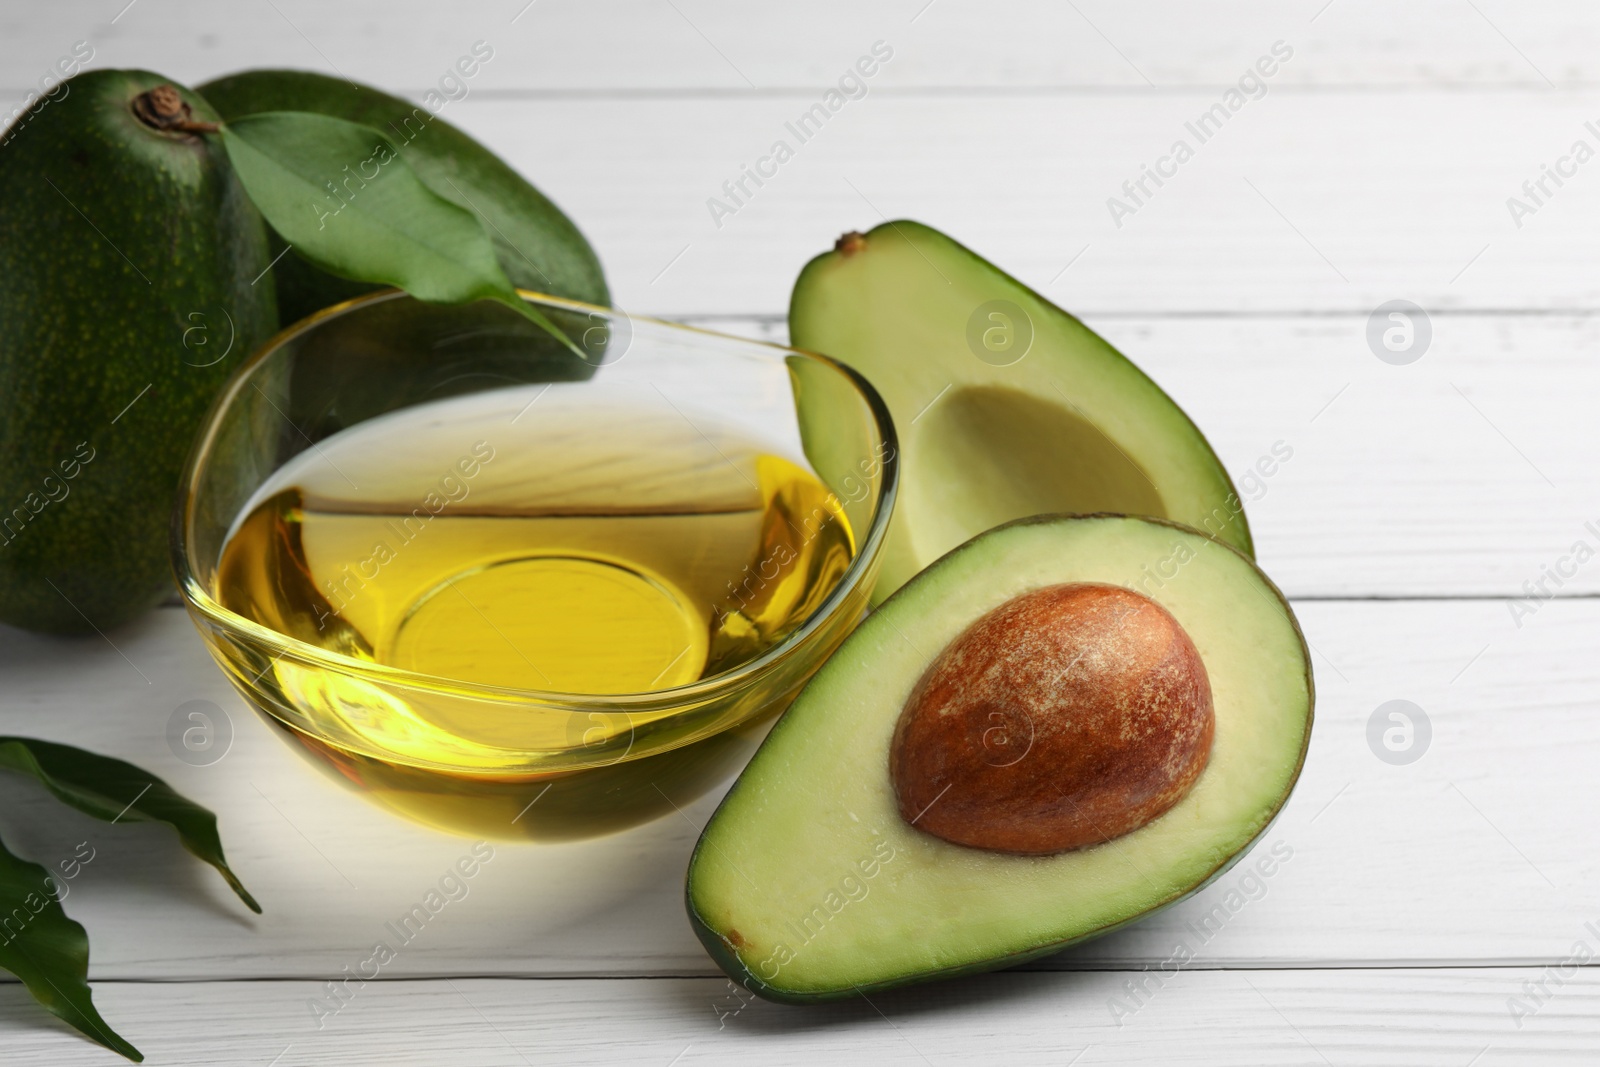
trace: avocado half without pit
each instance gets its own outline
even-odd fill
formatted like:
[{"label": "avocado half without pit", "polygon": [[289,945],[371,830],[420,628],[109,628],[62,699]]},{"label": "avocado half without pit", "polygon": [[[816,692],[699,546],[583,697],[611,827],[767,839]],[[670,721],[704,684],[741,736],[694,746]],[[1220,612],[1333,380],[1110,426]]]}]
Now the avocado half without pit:
[{"label": "avocado half without pit", "polygon": [[[1193,526],[1251,555],[1252,542],[1240,500],[1225,470],[1195,424],[1148,376],[1082,322],[943,233],[904,219],[841,237],[834,249],[810,260],[795,282],[788,318],[792,345],[841,359],[869,378],[889,408],[901,442],[901,488],[887,536],[874,600],[881,601],[922,568],[976,534],[1006,521],[1042,513],[1123,513],[1165,518]],[[802,427],[819,436],[829,429],[826,411],[802,411]]]},{"label": "avocado half without pit", "polygon": [[1189,895],[1226,870],[1260,836],[1285,802],[1298,776],[1311,732],[1313,693],[1307,648],[1286,600],[1246,555],[1217,538],[1163,520],[1109,516],[1033,516],[975,536],[912,579],[858,627],[791,705],[710,821],[691,859],[686,897],[692,925],[727,974],[771,1000],[820,1000],[1012,965],[1105,933]]}]

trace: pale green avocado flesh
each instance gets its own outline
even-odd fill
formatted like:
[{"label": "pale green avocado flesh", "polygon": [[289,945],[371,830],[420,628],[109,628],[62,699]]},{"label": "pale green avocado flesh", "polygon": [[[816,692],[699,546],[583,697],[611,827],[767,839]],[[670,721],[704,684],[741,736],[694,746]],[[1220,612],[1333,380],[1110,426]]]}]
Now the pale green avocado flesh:
[{"label": "pale green avocado flesh", "polygon": [[[1311,728],[1313,696],[1307,648],[1286,601],[1249,559],[1221,542],[1167,522],[1119,516],[1043,516],[1014,522],[980,535],[931,565],[872,614],[827,662],[781,719],[707,826],[690,863],[687,894],[689,916],[704,945],[731,976],[771,999],[801,1001],[847,996],[910,982],[1007,966],[1101,934],[1188,895],[1222,872],[1262,833],[1287,798],[1300,770]],[[933,658],[978,618],[1013,597],[1044,586],[1078,582],[1108,583],[1140,591],[1166,608],[1187,632],[1203,660],[1214,698],[1215,730],[1209,762],[1191,790],[1163,815],[1105,844],[1047,856],[1024,856],[954,845],[913,827],[900,815],[888,771],[889,745],[902,706]]]},{"label": "pale green avocado flesh", "polygon": [[891,524],[874,599],[878,602],[932,561],[986,528],[1033,514],[1114,512],[1172,519],[1200,529],[1252,555],[1252,543],[1239,498],[1221,464],[1193,422],[1150,378],[1080,321],[942,233],[915,222],[897,221],[842,238],[837,248],[810,261],[795,283],[789,315],[791,344],[840,359],[868,377],[889,407],[902,444],[902,489]]}]

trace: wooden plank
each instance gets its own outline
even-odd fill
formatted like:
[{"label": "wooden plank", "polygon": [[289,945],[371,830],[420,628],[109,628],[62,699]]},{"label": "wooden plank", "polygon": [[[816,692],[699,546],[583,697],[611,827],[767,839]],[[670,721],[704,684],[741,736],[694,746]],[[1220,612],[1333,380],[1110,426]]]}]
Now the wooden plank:
[{"label": "wooden plank", "polygon": [[[1317,653],[1318,721],[1301,787],[1263,843],[1293,853],[1270,876],[1246,881],[1243,867],[1195,899],[1122,933],[1042,963],[1051,968],[1158,963],[1187,939],[1205,966],[1349,963],[1543,963],[1559,958],[1597,915],[1588,887],[1600,876],[1600,856],[1572,846],[1574,829],[1600,821],[1592,769],[1600,759],[1600,719],[1593,714],[1600,602],[1567,599],[1547,605],[1519,632],[1494,601],[1302,603],[1298,612]],[[355,968],[470,847],[470,842],[403,822],[314,773],[231,694],[180,611],[167,608],[103,640],[60,640],[8,632],[0,642],[0,730],[88,745],[138,762],[218,812],[229,856],[266,911],[249,917],[210,871],[188,858],[160,827],[104,825],[61,809],[20,779],[2,781],[8,846],[50,866],[88,840],[97,856],[71,885],[66,907],[92,934],[97,978],[315,977]],[[494,857],[385,970],[391,976],[714,974],[682,915],[682,875],[697,831],[713,808],[719,789],[664,819],[612,837],[565,845],[497,845]],[[228,755],[209,767],[187,766],[167,747],[166,730],[175,708],[194,699],[224,707],[236,733]],[[1414,700],[1432,720],[1432,746],[1410,766],[1390,766],[1367,747],[1367,723],[1380,703]]]},{"label": "wooden plank", "polygon": [[[1407,298],[1433,313],[1464,308],[1581,309],[1600,306],[1586,235],[1600,225],[1600,187],[1584,170],[1532,197],[1521,188],[1567,156],[1578,139],[1600,150],[1600,136],[1586,129],[1600,99],[1593,91],[1482,90],[1469,99],[1449,90],[1271,93],[1246,105],[1203,143],[1186,127],[1218,102],[1219,90],[1196,88],[1157,93],[878,94],[847,104],[804,142],[787,128],[814,102],[806,94],[503,99],[477,93],[443,110],[532,178],[580,223],[603,257],[620,307],[669,315],[780,313],[798,268],[843,232],[891,217],[915,216],[943,228],[1068,308],[1087,313],[1156,311],[1199,314],[1316,311],[1349,313],[1359,327],[1382,302]],[[1130,195],[1122,187],[1168,155],[1179,138],[1195,152],[1163,185]],[[795,152],[781,167],[762,162],[780,140]],[[772,174],[757,188],[742,170],[757,164]],[[1514,196],[1533,211],[1514,218],[1506,203]],[[1473,146],[1472,166],[1461,166],[1462,146]],[[744,194],[722,188],[743,179]]]},{"label": "wooden plank", "polygon": [[[1416,364],[1398,367],[1379,361],[1364,341],[1365,320],[1345,317],[1190,318],[1091,316],[1088,321],[1162,384],[1205,432],[1241,490],[1264,568],[1293,596],[1497,596],[1536,597],[1600,592],[1600,564],[1578,566],[1572,547],[1581,540],[1600,555],[1600,535],[1585,524],[1599,521],[1600,479],[1582,442],[1596,442],[1589,398],[1600,394],[1600,365],[1589,355],[1600,343],[1600,322],[1586,316],[1500,315],[1437,315],[1431,350]],[[787,338],[782,321],[770,319],[701,319],[709,327],[780,342]],[[1540,599],[1527,599],[1518,611],[1526,624]]]},{"label": "wooden plank", "polygon": [[[1049,975],[1002,974],[873,995],[870,1000],[804,1007],[766,1004],[718,979],[486,980],[377,981],[355,989],[339,1013],[319,1018],[308,1005],[325,992],[315,982],[99,983],[94,991],[104,1014],[155,1063],[176,1065],[257,1064],[284,1067],[332,1063],[394,1067],[452,1062],[495,1067],[533,1064],[764,1064],[867,1063],[911,1067],[975,1061],[1049,1065],[1314,1065],[1363,1063],[1490,1066],[1591,1061],[1600,1051],[1600,980],[1590,968],[1552,977],[1550,971],[1515,969],[1179,972],[1160,982],[1144,974],[1115,971]],[[111,1056],[54,1023],[11,986],[0,989],[7,1054],[17,1063],[110,1064]],[[1522,984],[1544,981],[1549,994],[1537,1011],[1514,1019],[1508,1002],[1528,1002]],[[1148,990],[1136,1004],[1126,985],[1138,981]]]},{"label": "wooden plank", "polygon": [[1574,1],[1520,7],[1501,0],[1471,8],[1441,0],[1393,6],[1370,0],[1342,0],[1328,11],[1319,2],[1287,7],[1262,0],[1216,4],[1151,3],[1127,11],[1103,0],[1067,5],[1031,0],[999,6],[953,0],[856,3],[834,0],[754,17],[734,0],[563,5],[501,0],[459,11],[425,3],[368,0],[330,5],[298,0],[240,7],[223,17],[199,0],[145,0],[127,12],[121,3],[89,8],[75,5],[0,16],[0,64],[6,86],[22,86],[80,39],[93,42],[100,65],[150,67],[193,82],[246,65],[292,65],[344,72],[354,78],[418,92],[433,84],[476,39],[492,45],[496,56],[470,84],[473,91],[763,91],[831,85],[875,39],[892,41],[897,55],[880,82],[884,88],[1147,88],[1231,83],[1277,38],[1298,45],[1301,59],[1282,75],[1285,85],[1515,85],[1543,90],[1547,83],[1595,82],[1600,29],[1590,9]]},{"label": "wooden plank", "polygon": [[[1406,298],[1434,314],[1457,309],[1591,309],[1600,301],[1587,235],[1600,225],[1600,186],[1583,170],[1535,203],[1521,187],[1567,156],[1578,139],[1600,149],[1600,137],[1584,127],[1598,112],[1595,93],[1483,91],[1464,107],[1459,94],[1438,91],[1273,95],[1249,104],[1203,144],[1186,127],[1215,103],[1216,92],[1184,91],[1157,95],[874,97],[847,106],[804,144],[788,130],[807,102],[788,98],[509,101],[469,99],[446,114],[502,153],[577,218],[602,255],[619,306],[648,314],[782,313],[798,268],[844,231],[899,217],[914,217],[942,228],[1061,304],[1080,313],[1179,312],[1200,315],[1311,311],[1348,313],[1357,332],[1380,303]],[[1122,188],[1167,156],[1180,138],[1194,153],[1159,189],[1148,180],[1137,201]],[[780,140],[795,152],[759,189],[747,178],[737,204],[723,188],[772,153]],[[1506,203],[1513,196],[1535,211],[1514,218]],[[1135,211],[1112,215],[1112,197]],[[737,210],[712,212],[712,199]]]}]

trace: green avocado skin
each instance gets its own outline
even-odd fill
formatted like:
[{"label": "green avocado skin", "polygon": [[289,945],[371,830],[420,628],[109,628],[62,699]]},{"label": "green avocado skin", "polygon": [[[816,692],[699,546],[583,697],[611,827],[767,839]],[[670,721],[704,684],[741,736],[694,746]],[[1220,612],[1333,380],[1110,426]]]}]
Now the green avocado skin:
[{"label": "green avocado skin", "polygon": [[[597,255],[572,221],[536,188],[480,143],[420,105],[340,78],[299,70],[259,69],[227,76],[199,86],[198,90],[226,120],[264,111],[309,111],[371,126],[389,138],[425,184],[438,194],[484,218],[503,270],[517,287],[606,307],[610,296]],[[329,306],[379,287],[340,278],[314,267],[291,253],[276,264],[281,321],[288,324]],[[283,245],[274,233],[274,255]]]},{"label": "green avocado skin", "polygon": [[[1197,894],[1220,879],[1244,859],[1277,821],[1276,813],[1247,844],[1226,859],[1202,882],[1171,897],[1163,903],[1143,913],[1069,940],[1042,944],[1028,951],[937,971],[917,974],[868,986],[811,993],[790,990],[770,985],[749,969],[713,926],[702,917],[694,904],[691,888],[686,885],[685,900],[691,928],[711,958],[727,976],[755,994],[775,1003],[802,1005],[842,1000],[916,984],[947,980],[1019,966],[1126,928]],[[703,835],[694,851],[698,853],[705,840]],[[692,856],[689,870],[695,868]]]},{"label": "green avocado skin", "polygon": [[[95,70],[77,76],[15,123],[0,144],[0,622],[59,633],[103,631],[129,620],[173,591],[168,542],[171,511],[193,435],[224,379],[277,325],[266,230],[213,136],[154,131],[134,117],[130,104],[140,93],[170,80],[142,70]],[[217,118],[202,99],[178,87],[199,121]]]}]

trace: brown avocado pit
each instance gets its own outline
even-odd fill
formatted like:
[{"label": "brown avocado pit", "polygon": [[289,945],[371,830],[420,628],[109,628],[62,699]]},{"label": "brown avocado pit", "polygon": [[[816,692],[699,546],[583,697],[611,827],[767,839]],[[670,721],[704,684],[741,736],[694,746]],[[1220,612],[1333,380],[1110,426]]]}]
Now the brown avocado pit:
[{"label": "brown avocado pit", "polygon": [[1203,660],[1180,623],[1156,601],[1125,588],[1095,582],[1047,586],[1015,597],[979,618],[940,653],[920,678],[901,712],[890,748],[889,770],[902,818],[921,830],[959,845],[1011,853],[1048,854],[1099,844],[1135,830],[1168,810],[1185,795],[1206,767],[1215,727],[1211,688]]}]

